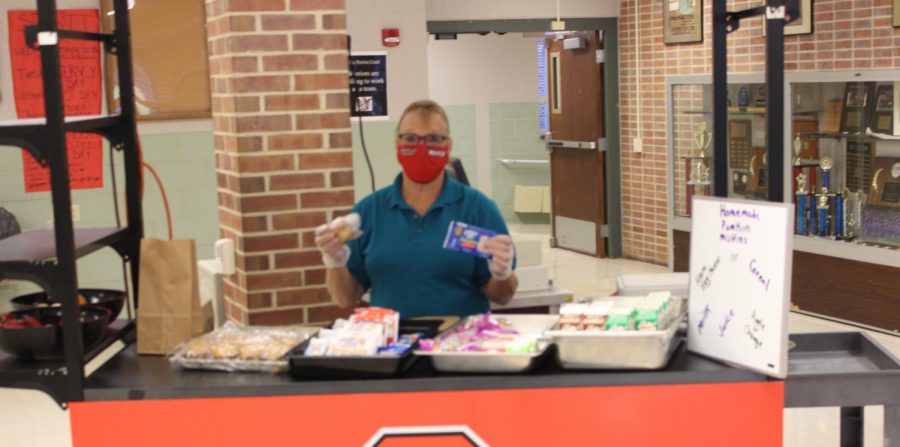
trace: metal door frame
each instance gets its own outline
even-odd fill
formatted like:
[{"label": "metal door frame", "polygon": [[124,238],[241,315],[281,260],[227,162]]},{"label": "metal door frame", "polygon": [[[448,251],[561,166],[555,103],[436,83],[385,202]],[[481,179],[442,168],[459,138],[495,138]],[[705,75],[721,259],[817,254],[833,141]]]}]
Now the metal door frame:
[{"label": "metal door frame", "polygon": [[[618,18],[563,18],[567,29],[581,31],[600,31],[603,36],[603,45],[606,59],[603,68],[604,134],[607,141],[605,182],[606,190],[605,199],[608,234],[607,243],[607,256],[613,258],[622,257],[621,167],[619,113],[619,95]],[[443,34],[527,32],[540,32],[551,31],[550,24],[554,18],[540,19],[463,20],[453,21],[426,21],[427,32],[431,34]]]}]

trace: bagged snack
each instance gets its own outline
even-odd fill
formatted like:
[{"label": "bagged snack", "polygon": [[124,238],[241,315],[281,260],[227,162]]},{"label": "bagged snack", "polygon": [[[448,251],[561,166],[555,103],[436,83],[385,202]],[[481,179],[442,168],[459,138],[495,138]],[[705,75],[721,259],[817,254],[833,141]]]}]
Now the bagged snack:
[{"label": "bagged snack", "polygon": [[189,369],[207,369],[229,371],[253,371],[276,372],[283,370],[288,366],[284,356],[308,337],[307,331],[301,328],[259,327],[241,327],[229,320],[220,328],[212,332],[190,340],[177,346],[170,358],[170,363]]},{"label": "bagged snack", "polygon": [[384,339],[384,343],[379,343],[380,345],[392,343],[398,339],[399,331],[399,313],[390,309],[377,307],[358,308],[350,318],[351,321],[372,322],[381,324],[383,328]]},{"label": "bagged snack", "polygon": [[419,346],[423,351],[442,352],[485,352],[508,353],[528,353],[535,352],[539,349],[537,335],[522,335],[508,322],[503,318],[486,313],[469,317],[464,323],[456,327],[452,332],[446,333],[435,339],[423,339],[419,341]]},{"label": "bagged snack", "polygon": [[587,331],[600,331],[605,330],[608,308],[601,306],[592,306],[594,305],[588,307],[584,318],[583,329]]},{"label": "bagged snack", "polygon": [[635,315],[635,329],[643,331],[653,331],[658,330],[662,327],[660,321],[660,308],[651,304],[645,304],[638,308]]},{"label": "bagged snack", "polygon": [[399,313],[390,309],[375,307],[359,308],[347,319],[339,319],[335,321],[331,328],[321,329],[307,346],[304,352],[304,356],[400,356],[410,349],[419,337],[406,335],[399,337]]},{"label": "bagged snack", "polygon": [[333,220],[328,226],[334,231],[343,243],[358,237],[362,234],[360,230],[361,224],[360,214],[356,213],[351,213],[344,216],[339,217]]},{"label": "bagged snack", "polygon": [[634,311],[634,307],[616,306],[609,310],[606,321],[606,329],[610,331],[625,331],[634,329],[634,318],[633,320]]},{"label": "bagged snack", "polygon": [[558,326],[560,330],[579,330],[583,329],[583,323],[588,306],[584,304],[567,303],[562,305],[560,309],[560,318]]}]

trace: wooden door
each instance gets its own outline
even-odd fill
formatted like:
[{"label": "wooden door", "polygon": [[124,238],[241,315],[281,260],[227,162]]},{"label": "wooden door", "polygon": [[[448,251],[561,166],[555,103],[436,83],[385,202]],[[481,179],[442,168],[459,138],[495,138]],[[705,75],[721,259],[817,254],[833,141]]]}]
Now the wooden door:
[{"label": "wooden door", "polygon": [[548,147],[550,151],[553,239],[557,247],[601,257],[607,256],[604,226],[606,222],[605,198],[605,146],[602,103],[602,41],[598,31],[565,34],[560,37],[549,37],[547,59],[550,122],[550,130],[547,136]]}]

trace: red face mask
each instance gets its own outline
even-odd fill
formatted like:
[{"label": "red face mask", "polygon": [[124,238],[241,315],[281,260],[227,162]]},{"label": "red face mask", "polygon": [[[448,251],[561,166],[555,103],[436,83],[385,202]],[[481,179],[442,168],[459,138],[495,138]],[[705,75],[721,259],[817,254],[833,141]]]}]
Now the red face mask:
[{"label": "red face mask", "polygon": [[420,141],[417,145],[397,145],[397,158],[407,176],[414,181],[418,183],[428,183],[436,179],[448,162],[449,156],[449,146],[433,147],[427,146],[424,142]]}]

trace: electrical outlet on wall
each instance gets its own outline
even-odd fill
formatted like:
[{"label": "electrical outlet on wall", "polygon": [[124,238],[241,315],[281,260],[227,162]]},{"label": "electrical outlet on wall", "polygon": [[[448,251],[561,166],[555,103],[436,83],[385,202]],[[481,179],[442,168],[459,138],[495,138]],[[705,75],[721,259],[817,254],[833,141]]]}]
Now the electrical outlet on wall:
[{"label": "electrical outlet on wall", "polygon": [[640,138],[634,138],[632,142],[633,148],[633,152],[638,153],[642,152],[642,139]]},{"label": "electrical outlet on wall", "polygon": [[75,222],[79,222],[80,220],[80,206],[77,204],[72,204],[71,207],[72,221]]}]

